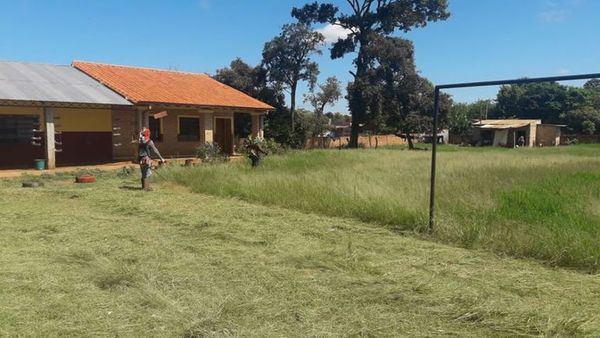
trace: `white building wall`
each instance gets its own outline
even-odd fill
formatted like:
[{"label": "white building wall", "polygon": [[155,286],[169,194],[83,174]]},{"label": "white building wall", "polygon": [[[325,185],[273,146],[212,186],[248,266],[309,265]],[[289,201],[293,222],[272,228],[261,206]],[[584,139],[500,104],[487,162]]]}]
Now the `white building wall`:
[{"label": "white building wall", "polygon": [[507,144],[508,138],[508,130],[504,129],[505,130],[496,130],[494,134],[493,146],[504,146]]}]

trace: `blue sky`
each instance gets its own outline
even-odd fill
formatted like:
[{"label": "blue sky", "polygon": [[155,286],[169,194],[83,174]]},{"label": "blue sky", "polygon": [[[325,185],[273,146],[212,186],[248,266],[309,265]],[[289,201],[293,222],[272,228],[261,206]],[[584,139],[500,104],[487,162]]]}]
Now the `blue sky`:
[{"label": "blue sky", "polygon": [[[292,7],[304,5],[305,0],[163,0],[0,0],[0,59],[62,64],[68,64],[74,59],[111,63],[204,72],[212,74],[238,56],[252,64],[260,62],[263,45],[280,31],[281,25],[293,21],[289,14]],[[437,84],[468,81],[600,72],[600,22],[597,18],[600,8],[600,0],[449,0],[452,15],[450,19],[401,35],[415,41],[417,65],[422,74]],[[321,81],[332,74],[344,81],[350,80],[351,58],[331,61],[325,49],[323,56],[315,58],[321,65]],[[496,88],[456,90],[452,93],[456,101],[471,101],[495,97]],[[342,99],[331,111],[347,111],[346,102]],[[342,8],[346,8],[345,0],[334,0]]]}]

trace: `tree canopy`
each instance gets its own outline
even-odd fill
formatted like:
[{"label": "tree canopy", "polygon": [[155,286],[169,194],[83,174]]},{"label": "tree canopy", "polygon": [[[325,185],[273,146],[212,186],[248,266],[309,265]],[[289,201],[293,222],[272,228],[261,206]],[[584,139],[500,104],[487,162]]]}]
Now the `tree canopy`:
[{"label": "tree canopy", "polygon": [[592,80],[588,80],[584,85],[584,88],[587,89],[600,89],[600,79],[590,79]]},{"label": "tree canopy", "polygon": [[457,135],[468,135],[471,130],[471,124],[473,120],[478,120],[496,117],[498,115],[496,112],[496,104],[491,100],[479,100],[472,103],[457,103],[452,105],[447,120],[447,125],[451,133]]},{"label": "tree canopy", "polygon": [[547,123],[559,123],[564,120],[564,114],[575,109],[585,106],[588,102],[588,95],[585,89],[565,86],[555,82],[544,82],[542,83],[532,83],[506,86],[502,86],[497,96],[497,102],[496,117],[507,118],[513,117],[527,119],[540,119]]},{"label": "tree canopy", "polygon": [[311,60],[311,55],[321,53],[319,48],[324,39],[323,35],[314,31],[308,26],[302,23],[284,25],[280,34],[265,44],[263,52],[263,64],[270,80],[281,85],[285,89],[289,91],[291,100],[290,107],[292,130],[294,130],[294,115],[296,103],[296,95],[298,84],[302,81],[308,82],[310,88],[314,88],[319,72],[319,68],[317,63]]},{"label": "tree canopy", "polygon": [[[301,8],[293,8],[292,15],[301,23],[307,24],[324,23],[340,26],[349,32],[348,36],[335,42],[330,50],[332,59],[340,58],[349,53],[357,52],[354,62],[356,70],[351,72],[355,80],[349,85],[348,92],[349,106],[353,119],[352,132],[349,146],[358,147],[359,126],[370,122],[369,109],[373,104],[371,94],[375,90],[370,85],[372,68],[377,67],[373,62],[376,58],[372,53],[383,51],[373,46],[383,41],[382,38],[387,37],[398,30],[407,32],[417,27],[423,27],[430,21],[444,20],[449,17],[446,0],[346,0],[348,11],[340,11],[339,7],[331,3],[324,3],[314,2]],[[389,43],[404,44],[400,40]],[[413,57],[410,52],[405,56]]]},{"label": "tree canopy", "polygon": [[338,79],[334,76],[326,79],[325,83],[318,85],[319,91],[315,92],[313,91],[305,95],[305,102],[309,103],[314,109],[315,114],[322,115],[326,106],[335,104],[339,100],[342,95],[341,90],[341,85]]},{"label": "tree canopy", "polygon": [[231,62],[229,67],[218,69],[214,78],[218,81],[241,91],[248,95],[271,105],[278,109],[285,106],[285,97],[280,88],[268,82],[266,69],[260,66],[250,66],[238,57]]},{"label": "tree canopy", "polygon": [[[351,105],[354,100],[362,100],[366,103],[365,126],[368,130],[378,133],[394,133],[401,131],[405,134],[422,133],[430,130],[431,114],[433,107],[433,85],[417,72],[414,60],[414,51],[413,44],[408,40],[396,37],[386,37],[382,36],[375,38],[373,43],[365,48],[366,53],[367,69],[366,74],[362,81],[363,89],[360,93],[355,88],[355,83],[351,83],[348,95]],[[450,107],[450,97],[444,93],[442,96],[441,115],[445,117]],[[413,145],[409,141],[410,149]]]},{"label": "tree canopy", "polygon": [[[323,136],[329,121],[324,115],[324,110],[327,105],[333,105],[342,96],[341,91],[341,86],[339,80],[335,77],[330,77],[322,84],[318,85],[319,91],[315,92],[313,91],[305,96],[305,102],[310,103],[314,110],[314,117],[313,130],[312,134],[318,136]],[[324,146],[323,140],[320,138],[319,145]]]}]

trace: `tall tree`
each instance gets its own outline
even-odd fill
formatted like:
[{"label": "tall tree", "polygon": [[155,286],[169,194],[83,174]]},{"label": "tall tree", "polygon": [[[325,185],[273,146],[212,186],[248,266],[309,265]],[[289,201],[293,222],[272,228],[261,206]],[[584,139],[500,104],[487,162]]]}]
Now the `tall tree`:
[{"label": "tall tree", "polygon": [[269,83],[267,79],[266,69],[259,65],[254,67],[246,63],[241,58],[236,58],[231,62],[229,67],[218,69],[215,76],[212,77],[220,82],[230,86],[245,93],[250,96],[269,104],[278,109],[285,105],[285,98],[280,88]]},{"label": "tall tree", "polygon": [[568,112],[563,115],[564,119],[567,124],[570,131],[577,133],[589,134],[590,135],[596,133],[600,128],[600,111],[590,106],[587,106],[572,110]]},{"label": "tall tree", "polygon": [[423,27],[430,21],[444,20],[449,17],[447,0],[346,0],[350,10],[346,13],[342,13],[337,6],[331,3],[323,3],[315,2],[292,10],[292,15],[302,23],[308,24],[323,23],[340,26],[350,32],[345,39],[339,39],[333,46],[331,50],[332,59],[340,58],[349,53],[358,52],[354,61],[355,69],[352,73],[354,80],[349,89],[349,106],[353,119],[351,136],[349,147],[358,147],[358,138],[361,125],[367,122],[367,114],[368,104],[365,94],[369,91],[368,82],[369,59],[368,50],[369,46],[382,37],[390,35],[398,30],[407,32],[417,27]]},{"label": "tall tree", "polygon": [[470,109],[470,105],[465,103],[457,103],[452,106],[448,118],[448,125],[450,133],[457,135],[465,136],[469,134],[471,127]]},{"label": "tall tree", "polygon": [[316,115],[324,115],[324,110],[327,105],[332,105],[339,100],[342,95],[341,92],[341,85],[338,79],[334,76],[326,79],[325,83],[318,85],[319,91],[317,92],[312,91],[305,96],[305,102],[309,103],[314,109]]},{"label": "tall tree", "polygon": [[[374,132],[395,133],[399,131],[408,136],[412,134],[430,131],[431,115],[433,108],[433,85],[427,80],[419,75],[415,66],[413,44],[408,40],[396,37],[379,36],[374,38],[374,42],[365,48],[366,59],[368,66],[364,81],[366,90],[359,92],[366,105],[366,111],[364,128]],[[444,94],[441,97],[441,120],[445,121],[451,100],[448,95]],[[352,89],[355,84],[351,82],[348,97],[351,102],[356,99],[357,92]],[[414,149],[412,138],[408,137],[409,148]]]},{"label": "tall tree", "polygon": [[323,35],[310,29],[308,25],[301,23],[284,25],[280,34],[270,41],[265,44],[263,52],[263,62],[270,80],[279,84],[290,92],[290,106],[292,133],[295,128],[295,119],[296,96],[298,84],[302,81],[307,81],[311,89],[314,87],[319,73],[318,64],[311,60],[312,55],[321,53],[319,49],[324,39]]},{"label": "tall tree", "polygon": [[[305,95],[305,102],[307,102],[313,107],[315,116],[314,133],[320,138],[325,130],[325,126],[327,122],[324,116],[324,110],[327,105],[332,105],[339,100],[342,95],[340,81],[335,77],[330,77],[326,79],[325,83],[318,85],[320,91],[316,92],[312,91],[309,94]],[[320,140],[320,145],[324,146],[322,138]]]},{"label": "tall tree", "polygon": [[496,112],[496,105],[494,101],[489,99],[487,100],[480,100],[470,103],[453,103],[448,116],[448,126],[451,132],[458,135],[466,135],[470,131],[471,125],[471,121],[476,120],[482,120],[490,118],[495,118],[499,115]]},{"label": "tall tree", "polygon": [[351,122],[351,117],[342,113],[338,112],[329,112],[324,114],[328,119],[330,119],[332,124],[335,125],[339,125],[346,124]]},{"label": "tall tree", "polygon": [[497,117],[507,118],[512,117],[528,119],[541,119],[546,123],[560,123],[562,120],[562,114],[586,105],[588,100],[583,89],[565,86],[555,82],[547,82],[545,83],[534,83],[502,86],[497,96],[497,101],[496,112],[499,116]]}]

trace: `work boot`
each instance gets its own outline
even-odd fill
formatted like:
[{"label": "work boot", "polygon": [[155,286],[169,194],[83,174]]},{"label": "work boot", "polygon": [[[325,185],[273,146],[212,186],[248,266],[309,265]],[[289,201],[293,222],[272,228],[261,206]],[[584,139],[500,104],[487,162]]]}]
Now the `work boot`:
[{"label": "work boot", "polygon": [[152,187],[151,189],[148,179],[145,179],[143,185],[143,190],[148,191],[152,191]]}]

